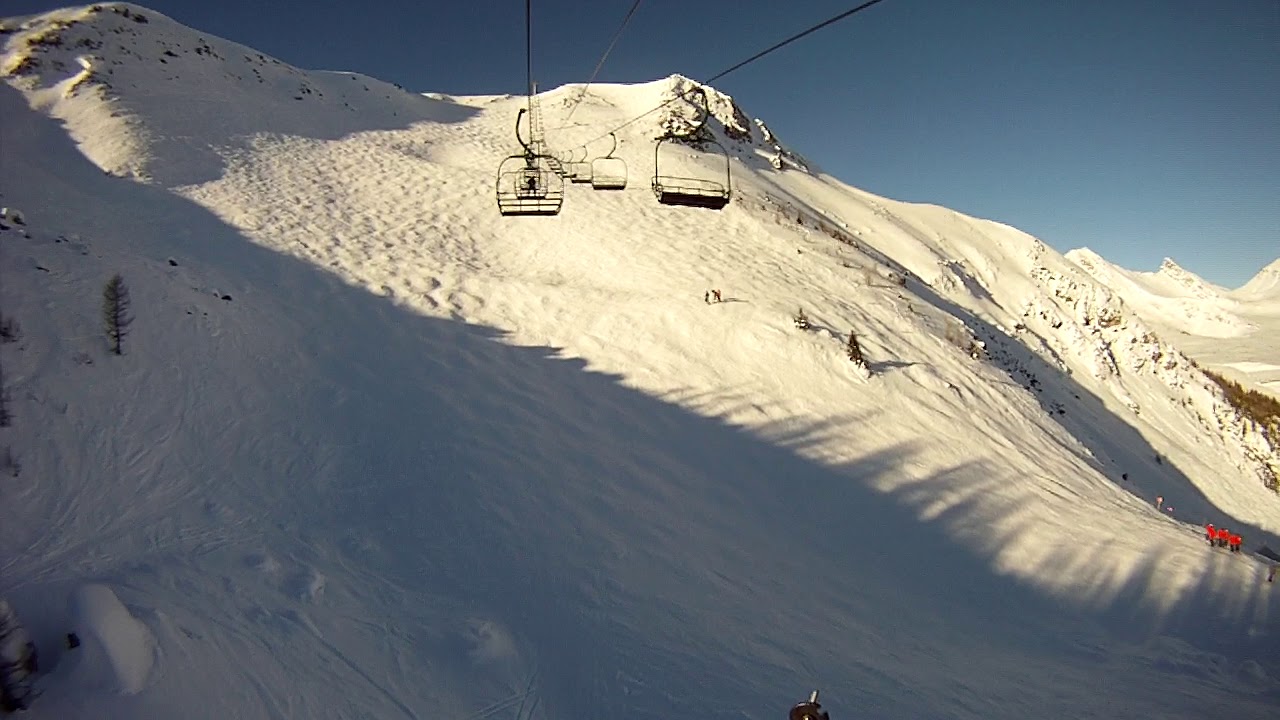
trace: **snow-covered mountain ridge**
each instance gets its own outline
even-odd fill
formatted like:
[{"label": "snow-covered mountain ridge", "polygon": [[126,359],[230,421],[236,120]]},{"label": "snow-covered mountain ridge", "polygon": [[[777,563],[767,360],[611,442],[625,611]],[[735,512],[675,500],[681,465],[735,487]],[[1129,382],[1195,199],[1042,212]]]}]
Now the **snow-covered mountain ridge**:
[{"label": "snow-covered mountain ridge", "polygon": [[1274,291],[1280,281],[1279,260],[1264,268],[1240,289],[1228,290],[1205,282],[1167,258],[1156,273],[1134,272],[1117,267],[1086,248],[1068,252],[1066,256],[1101,284],[1120,296],[1133,311],[1163,336],[1176,339],[1177,345],[1203,366],[1253,390],[1280,396],[1280,341],[1275,339],[1275,327],[1280,316],[1280,296]]},{"label": "snow-covered mountain ridge", "polygon": [[1240,295],[1247,298],[1268,299],[1275,301],[1280,301],[1280,258],[1265,267],[1253,278],[1235,292]]},{"label": "snow-covered mountain ridge", "polygon": [[[1242,532],[1250,549],[1278,542],[1277,496],[1264,486],[1276,457],[1266,434],[1235,419],[1215,385],[1110,288],[1032,236],[999,223],[875,196],[780,155],[786,148],[729,98],[708,87],[712,135],[729,150],[734,198],[722,212],[657,205],[648,187],[657,136],[696,109],[679,101],[616,132],[630,186],[620,193],[570,185],[558,216],[500,217],[494,203],[494,168],[518,148],[512,130],[524,97],[418,97],[334,73],[303,71],[125,4],[6,21],[5,67],[39,61],[0,85],[0,194],[23,218],[0,231],[0,312],[22,321],[23,338],[0,346],[15,422],[0,437],[21,466],[0,507],[0,586],[51,652],[37,717],[569,717],[595,713],[657,720],[697,707],[727,718],[774,718],[815,685],[836,718],[1126,716],[1264,718],[1280,695],[1279,620],[1258,558],[1208,549],[1199,536],[1206,519]],[[540,94],[548,146],[600,155],[613,143],[597,139],[689,87],[676,76],[640,85],[593,85],[569,119],[580,84]],[[155,651],[126,678],[59,649],[69,589],[89,582],[112,587]],[[122,357],[105,350],[99,317],[103,282],[119,271],[130,286],[136,317]],[[719,178],[726,164],[707,144],[662,156],[678,173]],[[219,112],[180,114],[173,108],[210,86]],[[73,88],[81,39],[92,39],[94,78]],[[843,355],[854,330],[871,370],[863,373]]]},{"label": "snow-covered mountain ridge", "polygon": [[1178,265],[1173,259],[1166,257],[1162,261],[1156,273],[1157,276],[1165,279],[1171,284],[1183,290],[1188,296],[1206,299],[1216,297],[1224,290],[1207,282],[1197,275]]},{"label": "snow-covered mountain ridge", "polygon": [[[0,71],[8,82],[30,94],[31,102],[64,121],[87,155],[107,173],[153,180],[168,187],[216,178],[227,155],[242,147],[245,138],[269,134],[335,138],[381,125],[462,114],[454,105],[406,92],[397,86],[355,73],[303,71],[237,43],[193,31],[154,11],[121,2],[74,8],[7,21],[0,36],[5,42]],[[205,129],[199,137],[191,134],[193,123]]]}]

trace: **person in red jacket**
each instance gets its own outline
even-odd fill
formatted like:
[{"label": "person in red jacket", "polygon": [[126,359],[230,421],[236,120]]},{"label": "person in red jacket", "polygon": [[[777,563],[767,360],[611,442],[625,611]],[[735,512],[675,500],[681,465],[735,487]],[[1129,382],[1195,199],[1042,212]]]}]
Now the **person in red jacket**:
[{"label": "person in red jacket", "polygon": [[1227,547],[1230,536],[1230,531],[1224,527],[1217,530],[1217,535],[1218,545],[1221,547]]},{"label": "person in red jacket", "polygon": [[1212,523],[1206,523],[1205,527],[1206,533],[1206,537],[1211,548],[1215,543],[1216,537],[1216,532],[1214,527]]},{"label": "person in red jacket", "polygon": [[1232,533],[1229,538],[1229,544],[1231,552],[1241,552],[1242,536]]}]

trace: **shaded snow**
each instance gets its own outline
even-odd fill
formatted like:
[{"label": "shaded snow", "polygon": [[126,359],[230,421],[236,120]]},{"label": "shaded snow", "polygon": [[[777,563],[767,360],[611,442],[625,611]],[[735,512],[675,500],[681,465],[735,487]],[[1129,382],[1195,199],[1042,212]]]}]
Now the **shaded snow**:
[{"label": "shaded snow", "polygon": [[[31,717],[311,717],[670,717],[692,706],[722,717],[774,718],[816,686],[835,717],[1268,716],[1280,698],[1279,623],[1261,560],[1210,550],[1198,536],[1205,519],[1242,531],[1249,547],[1280,542],[1279,500],[1259,479],[1274,451],[1233,417],[1215,388],[1115,290],[1024,232],[938,207],[900,203],[849,187],[811,167],[774,168],[781,144],[719,92],[710,129],[733,155],[734,202],[722,212],[657,206],[647,186],[662,115],[617,132],[631,188],[608,194],[573,185],[558,217],[501,218],[493,205],[493,169],[516,148],[511,126],[523,98],[427,98],[387,93],[348,114],[333,83],[365,81],[249,60],[265,80],[226,76],[252,50],[200,34],[130,5],[43,15],[7,41],[7,63],[26,51],[17,41],[62,19],[65,39],[122,37],[93,60],[116,70],[109,93],[67,65],[11,75],[0,93],[4,137],[0,187],[28,224],[3,231],[3,309],[23,322],[23,340],[1,346],[16,421],[2,436],[22,465],[0,510],[0,587],[48,648],[71,621],[54,610],[92,580],[108,659],[80,662],[133,694],[97,695],[52,675]],[[603,152],[601,134],[666,100],[685,78],[591,87],[570,123],[562,119],[579,86],[551,89],[541,98],[549,145]],[[97,319],[102,285],[116,271],[129,283],[136,317],[122,357],[107,354]],[[173,108],[204,85],[247,109],[231,126]],[[682,145],[667,159],[679,173],[716,173],[724,160]],[[861,375],[842,354],[854,329],[873,372]],[[153,57],[161,42],[190,51],[180,72]],[[809,333],[792,326],[797,308],[811,317]],[[292,100],[295,84],[326,96]]]},{"label": "shaded snow", "polygon": [[101,692],[131,695],[143,691],[154,667],[155,641],[147,627],[132,616],[109,587],[101,585],[86,585],[73,592],[69,616],[69,625],[81,644],[68,652],[69,677],[67,681],[74,689],[54,688],[53,693],[74,692],[89,694]]}]

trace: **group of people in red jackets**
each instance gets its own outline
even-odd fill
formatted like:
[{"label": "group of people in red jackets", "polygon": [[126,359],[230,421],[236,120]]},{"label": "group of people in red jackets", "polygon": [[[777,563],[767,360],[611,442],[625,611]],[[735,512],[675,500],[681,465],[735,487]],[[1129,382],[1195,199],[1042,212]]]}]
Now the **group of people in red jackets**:
[{"label": "group of people in red jackets", "polygon": [[1212,523],[1207,523],[1205,527],[1206,531],[1206,537],[1210,545],[1214,547],[1227,547],[1232,552],[1241,552],[1242,538],[1239,534],[1233,533],[1225,528],[1215,528]]}]

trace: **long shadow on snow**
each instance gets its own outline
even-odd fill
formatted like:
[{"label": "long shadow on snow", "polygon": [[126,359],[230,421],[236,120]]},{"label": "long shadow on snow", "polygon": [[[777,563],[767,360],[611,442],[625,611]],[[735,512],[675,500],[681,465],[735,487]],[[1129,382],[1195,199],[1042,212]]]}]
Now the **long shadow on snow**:
[{"label": "long shadow on snow", "polygon": [[[1017,377],[1011,368],[997,363],[1013,382],[1027,390],[1043,408],[1046,414],[1089,449],[1089,462],[1103,474],[1148,504],[1157,496],[1162,496],[1168,506],[1176,508],[1178,520],[1192,525],[1195,534],[1206,521],[1238,531],[1246,538],[1246,547],[1277,546],[1280,538],[1234,516],[1212,502],[1170,461],[1161,457],[1136,428],[1106,406],[1102,400],[1027,348],[1025,344],[961,306],[936,293],[932,288],[916,280],[910,289],[923,300],[964,322],[979,338],[1009,354],[1013,362],[1041,384],[1040,389],[1030,387],[1025,379]],[[876,248],[863,244],[859,249],[905,277],[911,275],[904,266]],[[905,233],[915,235],[919,230],[885,210],[886,216]],[[814,217],[826,217],[822,211],[777,188],[797,205],[805,207]],[[986,289],[966,280],[966,287],[976,298],[992,300]],[[1061,414],[1054,400],[1061,400],[1066,412]],[[1120,479],[1127,474],[1129,483]]]},{"label": "long shadow on snow", "polygon": [[[54,174],[38,187],[57,192],[59,206],[95,219],[99,236],[116,235],[162,268],[164,256],[229,281],[243,322],[272,308],[294,324],[248,368],[285,384],[271,415],[252,428],[257,446],[292,448],[300,460],[264,466],[258,477],[237,477],[235,487],[279,487],[277,500],[254,509],[269,548],[312,565],[330,579],[322,599],[284,609],[278,626],[315,628],[274,638],[328,659],[336,646],[388,655],[387,667],[360,667],[343,690],[373,716],[460,716],[457,696],[494,716],[514,716],[515,704],[500,702],[502,688],[536,687],[541,715],[669,718],[692,707],[714,718],[775,717],[812,686],[819,686],[836,714],[864,717],[1045,717],[1049,705],[1194,718],[1211,708],[1249,717],[1263,700],[1224,694],[1229,678],[1191,698],[1164,693],[1159,670],[1098,662],[1110,629],[991,569],[990,558],[954,541],[955,522],[981,527],[999,507],[975,501],[983,478],[999,478],[999,470],[976,462],[927,481],[970,493],[944,520],[921,521],[910,494],[887,495],[872,488],[912,459],[916,446],[892,447],[840,468],[813,463],[800,453],[843,424],[875,423],[874,414],[747,432],[633,390],[552,348],[505,345],[500,331],[422,316],[345,283],[313,265],[258,247],[203,208],[155,188],[101,177],[50,123],[43,138]],[[271,603],[240,590],[215,600],[226,616],[209,619],[209,633],[248,609],[261,614]],[[146,587],[123,562],[100,573],[122,587]],[[452,682],[452,702],[423,686]],[[17,191],[15,205],[49,206]],[[30,211],[34,226],[56,221],[44,212]],[[298,669],[302,695],[311,669]],[[136,217],[120,219],[119,208],[137,209]],[[211,480],[226,469],[206,467]]]},{"label": "long shadow on snow", "polygon": [[[911,287],[921,298],[964,322],[989,344],[995,343],[1043,386],[1039,390],[1027,388],[1044,409],[1046,413],[1091,451],[1090,462],[1104,475],[1150,504],[1156,495],[1164,496],[1167,504],[1177,508],[1178,518],[1196,528],[1208,521],[1240,531],[1249,546],[1276,545],[1280,538],[1233,516],[1212,502],[1168,459],[1155,460],[1160,455],[1134,426],[1106,407],[1102,400],[1001,330],[918,282]],[[1024,381],[1010,373],[1012,381],[1027,387]],[[1054,400],[1060,400],[1066,412],[1058,412]],[[1122,473],[1131,478],[1127,484],[1120,479]]]}]

